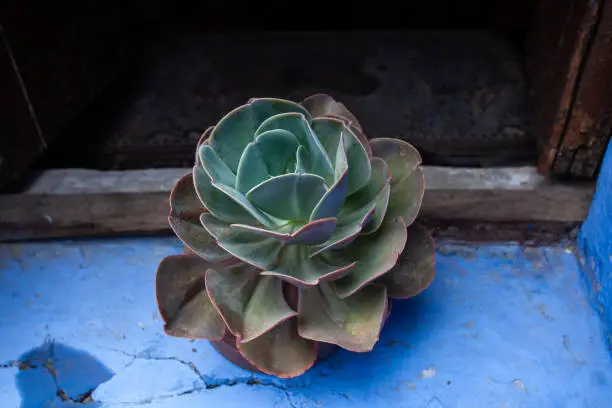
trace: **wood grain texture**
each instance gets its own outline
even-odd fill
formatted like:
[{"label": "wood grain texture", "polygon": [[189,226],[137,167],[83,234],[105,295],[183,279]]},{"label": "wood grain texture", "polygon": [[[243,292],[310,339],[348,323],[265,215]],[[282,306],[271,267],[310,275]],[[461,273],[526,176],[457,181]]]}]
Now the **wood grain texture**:
[{"label": "wood grain texture", "polygon": [[539,170],[544,174],[550,174],[556,158],[559,145],[564,135],[568,119],[571,112],[581,68],[584,62],[599,11],[600,2],[585,0],[541,0],[538,4],[537,12],[529,42],[526,62],[530,85],[534,95],[534,130],[539,139]]},{"label": "wood grain texture", "polygon": [[556,159],[554,163],[554,173],[558,175],[570,175],[575,178],[593,178],[596,174],[605,152],[612,130],[612,1],[609,0],[601,3],[599,18],[577,88],[575,100],[569,117],[565,134],[560,142]]},{"label": "wood grain texture", "polygon": [[[188,172],[189,168],[122,171],[56,170],[44,172],[21,194],[0,195],[0,241],[48,238],[168,232],[167,216],[169,209],[168,199],[170,190],[178,178]],[[594,183],[571,185],[553,183],[540,175],[534,167],[479,169],[425,167],[426,190],[420,218],[429,222],[492,223],[523,223],[526,227],[534,223],[561,224],[568,225],[582,222],[586,217],[594,190]]]},{"label": "wood grain texture", "polygon": [[595,179],[612,130],[612,87],[610,79],[612,75],[612,1],[566,0],[541,0],[531,39],[527,62],[530,84],[533,91],[535,108],[534,129],[539,138],[539,168],[542,173],[574,179]]}]

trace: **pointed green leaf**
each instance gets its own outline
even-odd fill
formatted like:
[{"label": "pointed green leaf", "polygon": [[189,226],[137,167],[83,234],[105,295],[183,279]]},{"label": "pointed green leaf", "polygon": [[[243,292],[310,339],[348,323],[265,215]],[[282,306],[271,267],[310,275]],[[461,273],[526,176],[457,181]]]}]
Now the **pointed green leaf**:
[{"label": "pointed green leaf", "polygon": [[268,276],[275,276],[297,286],[311,286],[319,284],[321,281],[337,279],[345,275],[356,264],[350,260],[345,262],[333,263],[320,256],[309,257],[309,247],[302,245],[292,245],[290,246],[285,246],[279,253],[277,258],[278,262],[272,267],[266,269],[260,274]]},{"label": "pointed green leaf", "polygon": [[179,239],[190,249],[198,255],[208,261],[218,263],[226,262],[231,260],[233,256],[218,246],[215,239],[203,228],[199,221],[190,220],[186,220],[176,217],[169,216],[169,222],[170,226]]},{"label": "pointed green leaf", "polygon": [[329,118],[341,120],[346,124],[357,137],[360,143],[364,146],[369,158],[373,157],[371,148],[368,140],[362,129],[362,127],[355,116],[347,109],[345,105],[334,100],[331,96],[324,94],[315,94],[300,103],[307,109],[313,118]]},{"label": "pointed green leaf", "polygon": [[288,130],[295,135],[300,145],[306,148],[308,155],[309,173],[313,173],[320,176],[325,179],[328,184],[333,184],[333,166],[325,150],[311,128],[309,123],[309,119],[303,115],[298,113],[287,113],[271,117],[262,123],[255,134],[259,135],[269,130],[278,129]]},{"label": "pointed green leaf", "polygon": [[237,346],[242,355],[252,364],[264,373],[283,378],[291,378],[299,376],[312,367],[316,360],[317,355],[316,344],[309,340],[302,338],[298,335],[296,319],[290,319],[285,321],[259,337],[246,343],[237,342]]},{"label": "pointed green leaf", "polygon": [[295,173],[307,173],[308,169],[310,168],[308,162],[308,156],[306,148],[304,146],[300,145],[297,150],[296,155],[296,160]]},{"label": "pointed green leaf", "polygon": [[383,320],[387,311],[387,296],[385,286],[370,284],[357,293],[345,299],[340,299],[328,284],[322,283],[320,287],[306,288],[300,289],[300,293],[298,309],[298,330],[301,337],[315,341],[320,341],[335,344],[350,351],[359,352],[371,351],[378,340]]},{"label": "pointed green leaf", "polygon": [[270,176],[276,176],[286,173],[288,168],[295,166],[296,154],[299,144],[297,138],[289,131],[282,129],[274,129],[262,133],[257,136],[255,141],[267,166],[267,170]]},{"label": "pointed green leaf", "polygon": [[244,198],[244,202],[237,202],[235,197],[220,189],[224,186],[213,185],[209,176],[200,166],[194,166],[193,171],[193,175],[196,191],[199,198],[209,212],[221,220],[251,225],[261,222],[265,225],[272,225],[273,223],[262,214],[254,215],[260,212],[253,208],[247,209],[250,204]]},{"label": "pointed green leaf", "polygon": [[271,176],[268,172],[267,166],[259,147],[254,141],[248,144],[243,153],[240,160],[237,173],[236,188],[240,193],[245,194],[252,188],[258,184],[268,179]]},{"label": "pointed green leaf", "polygon": [[200,219],[203,226],[217,241],[217,245],[237,258],[261,269],[265,269],[276,264],[278,258],[283,245],[278,239],[270,237],[262,237],[262,235],[249,231],[235,228],[231,228],[230,224],[215,217],[210,214],[204,213]]},{"label": "pointed green leaf", "polygon": [[249,231],[259,235],[277,239],[286,245],[295,244],[310,245],[319,244],[328,240],[332,235],[336,227],[337,218],[327,218],[311,222],[295,230],[291,225],[280,227],[275,230],[268,230],[247,225],[237,224],[232,224],[230,228]]},{"label": "pointed green leaf", "polygon": [[262,224],[267,226],[271,226],[275,225],[274,221],[273,221],[258,209],[246,198],[244,194],[233,188],[221,184],[213,183],[213,186],[222,191],[230,197],[237,203],[249,212],[256,220]]},{"label": "pointed green leaf", "polygon": [[334,158],[335,167],[334,170],[335,182],[329,189],[317,204],[311,215],[311,220],[315,220],[320,218],[333,217],[337,215],[345,201],[348,184],[348,164],[345,152],[343,139],[340,136],[337,146],[337,150],[335,155],[329,156]]},{"label": "pointed green leaf", "polygon": [[212,340],[218,340],[224,337],[225,329],[225,324],[211,302],[205,289],[204,278],[206,270],[215,266],[196,255],[172,255],[165,258],[160,262],[156,276],[156,295],[160,313],[165,323],[164,329],[168,335],[179,337],[196,338]]},{"label": "pointed green leaf", "polygon": [[431,236],[425,227],[418,223],[413,223],[408,227],[407,234],[407,240],[404,252],[400,256],[397,265],[381,277],[376,282],[386,286],[389,296],[393,298],[408,298],[416,296],[427,288],[433,281],[436,273],[435,268],[435,245]]},{"label": "pointed green leaf", "polygon": [[206,274],[206,285],[209,296],[223,318],[229,330],[243,342],[247,342],[260,336],[282,322],[298,314],[289,307],[284,299],[282,288],[282,281],[271,277],[259,277],[257,269],[250,266],[241,268],[234,268],[219,272],[210,268]]},{"label": "pointed green leaf", "polygon": [[221,159],[213,149],[213,148],[208,145],[201,146],[199,151],[200,155],[200,161],[204,169],[211,179],[213,183],[222,184],[227,186],[234,187],[236,183],[236,176],[230,169]]},{"label": "pointed green leaf", "polygon": [[387,213],[388,206],[390,199],[390,194],[391,188],[389,184],[386,184],[383,188],[377,195],[374,201],[375,205],[375,211],[371,220],[363,229],[363,234],[370,234],[375,232],[379,229],[382,224],[384,219],[391,218]]},{"label": "pointed green leaf", "polygon": [[323,196],[316,205],[312,212],[310,219],[312,221],[325,218],[333,217],[337,216],[345,201],[348,182],[348,171],[345,171]]},{"label": "pointed green leaf", "polygon": [[333,282],[339,298],[345,298],[354,294],[366,285],[387,272],[394,267],[406,244],[407,237],[405,224],[400,216],[395,219],[386,223],[374,234],[360,236],[349,246],[333,254],[341,258],[352,259],[357,262],[356,266],[350,270],[346,276]]},{"label": "pointed green leaf", "polygon": [[322,244],[310,247],[311,254],[310,257],[313,257],[328,251],[345,247],[354,241],[363,228],[371,219],[375,210],[375,206],[371,205],[369,210],[362,213],[362,218],[353,219],[351,223],[337,226],[332,235],[328,240]]},{"label": "pointed green leaf", "polygon": [[390,180],[389,172],[386,164],[382,159],[376,158],[371,159],[372,176],[367,184],[346,199],[344,206],[338,215],[339,225],[354,224],[362,220],[364,215],[369,212],[372,206],[375,206],[375,211],[373,217],[375,224],[379,225],[385,215],[385,211],[387,204],[385,189],[389,184]]},{"label": "pointed green leaf", "polygon": [[367,183],[371,176],[370,159],[366,150],[355,134],[339,120],[328,118],[318,118],[312,120],[312,128],[319,137],[324,148],[330,157],[338,158],[337,152],[340,139],[342,139],[343,143],[349,170],[349,177],[347,191],[347,196],[361,188]]},{"label": "pointed green leaf", "polygon": [[210,145],[233,172],[237,171],[238,166],[242,152],[250,142],[255,139],[255,132],[266,119],[279,114],[291,112],[299,113],[308,117],[310,116],[303,107],[293,102],[279,99],[267,98],[262,98],[258,99],[253,99],[248,103],[235,109],[230,112],[220,120],[213,131],[210,136]]},{"label": "pointed green leaf", "polygon": [[246,196],[249,201],[262,210],[274,217],[285,220],[300,221],[307,221],[316,205],[326,192],[324,179],[314,174],[300,174],[291,173],[274,177],[256,186],[248,192]]},{"label": "pointed green leaf", "polygon": [[387,212],[389,217],[401,216],[407,225],[412,224],[417,217],[419,213],[424,196],[424,175],[421,168],[417,168],[409,176],[394,184],[392,180],[389,202],[389,206]]}]

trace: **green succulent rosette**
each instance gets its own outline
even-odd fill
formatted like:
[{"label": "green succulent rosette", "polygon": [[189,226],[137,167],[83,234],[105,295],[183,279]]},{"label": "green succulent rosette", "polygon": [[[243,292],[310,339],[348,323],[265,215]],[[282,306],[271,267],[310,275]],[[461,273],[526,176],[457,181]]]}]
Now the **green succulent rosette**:
[{"label": "green succulent rosette", "polygon": [[371,351],[377,341],[392,298],[408,298],[416,295],[429,286],[435,275],[433,242],[426,229],[415,222],[424,195],[424,181],[419,152],[405,141],[389,138],[367,139],[357,119],[343,105],[327,95],[316,94],[299,103],[275,98],[256,98],[230,112],[204,133],[198,145],[193,170],[178,181],[171,193],[169,224],[192,253],[166,257],[159,265],[156,281],[158,302],[167,335],[214,340],[222,339],[228,330],[236,339],[236,347],[245,358],[261,371],[281,377],[294,377],[308,370],[317,358],[317,342],[331,343],[355,352]]}]

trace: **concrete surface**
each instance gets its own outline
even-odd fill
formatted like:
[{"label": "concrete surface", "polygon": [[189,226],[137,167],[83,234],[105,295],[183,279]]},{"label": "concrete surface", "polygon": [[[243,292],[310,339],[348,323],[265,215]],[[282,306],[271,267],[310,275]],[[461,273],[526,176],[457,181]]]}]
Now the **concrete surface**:
[{"label": "concrete surface", "polygon": [[513,245],[463,246],[438,241],[438,276],[431,287],[415,299],[394,302],[393,313],[373,353],[361,354],[339,351],[300,378],[285,381],[240,370],[219,356],[207,342],[171,338],[164,335],[154,296],[154,273],[161,257],[183,250],[174,238],[138,238],[4,245],[0,250],[0,406],[8,408],[71,407],[244,407],[266,408],[347,407],[447,408],[454,407],[553,407],[600,408],[609,404],[612,387],[612,361],[603,338],[601,321],[588,301],[574,254],[563,246],[531,249]]},{"label": "concrete surface", "polygon": [[610,143],[600,171],[595,195],[591,205],[589,215],[582,228],[579,238],[584,271],[587,282],[587,288],[594,306],[599,312],[605,324],[605,334],[608,339],[609,345],[612,351],[612,143]]}]

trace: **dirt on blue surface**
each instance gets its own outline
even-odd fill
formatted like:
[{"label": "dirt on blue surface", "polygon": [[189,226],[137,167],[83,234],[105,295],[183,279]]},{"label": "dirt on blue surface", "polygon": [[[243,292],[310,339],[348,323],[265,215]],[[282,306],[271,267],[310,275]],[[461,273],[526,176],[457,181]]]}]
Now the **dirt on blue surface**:
[{"label": "dirt on blue surface", "polygon": [[612,387],[612,359],[604,339],[602,321],[588,300],[573,251],[564,247],[526,248],[516,245],[461,245],[445,242],[437,242],[437,276],[431,287],[414,299],[393,302],[393,312],[374,351],[367,353],[337,352],[301,377],[285,380],[243,371],[220,357],[207,342],[167,337],[155,303],[154,274],[161,257],[183,251],[174,238],[137,238],[3,245],[0,249],[0,407],[13,408],[66,407],[255,407],[299,408],[314,407],[413,407],[422,408],[478,407],[597,408],[609,406]]}]

